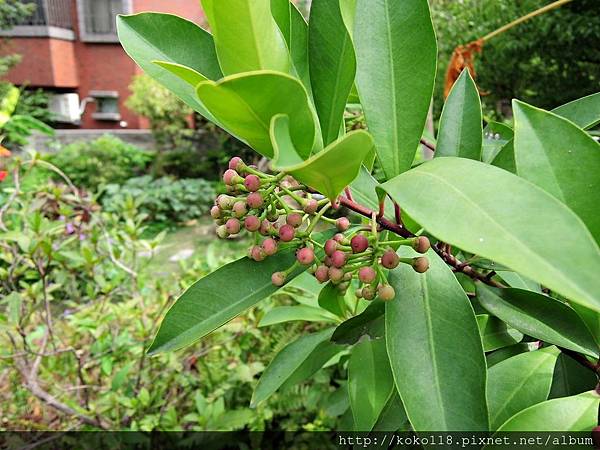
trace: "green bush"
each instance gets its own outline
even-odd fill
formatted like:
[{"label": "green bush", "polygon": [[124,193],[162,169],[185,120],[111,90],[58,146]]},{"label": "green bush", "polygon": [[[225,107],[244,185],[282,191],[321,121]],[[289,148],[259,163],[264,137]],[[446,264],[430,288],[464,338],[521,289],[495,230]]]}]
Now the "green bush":
[{"label": "green bush", "polygon": [[102,204],[107,211],[119,211],[126,204],[135,203],[136,207],[146,214],[149,221],[156,222],[170,221],[179,223],[198,218],[207,213],[214,200],[215,190],[210,182],[200,179],[187,179],[177,180],[167,177],[154,179],[150,176],[143,176],[127,180],[123,185],[113,184],[106,186],[101,199]]},{"label": "green bush", "polygon": [[113,183],[123,183],[130,178],[143,173],[153,158],[152,153],[138,148],[110,135],[105,135],[93,141],[87,142],[82,141],[69,144],[56,153],[48,157],[49,161],[57,166],[72,180],[75,185],[93,190],[102,185]]}]

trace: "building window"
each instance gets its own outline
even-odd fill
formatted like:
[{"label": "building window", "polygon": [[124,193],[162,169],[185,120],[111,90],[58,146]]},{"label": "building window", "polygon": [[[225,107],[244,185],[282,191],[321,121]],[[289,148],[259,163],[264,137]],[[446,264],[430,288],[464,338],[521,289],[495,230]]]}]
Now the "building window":
[{"label": "building window", "polygon": [[93,118],[97,120],[110,121],[120,121],[121,117],[119,109],[119,95],[117,91],[91,91],[89,97],[93,98],[96,104],[96,110],[92,115]]},{"label": "building window", "polygon": [[106,42],[111,43],[118,42],[116,30],[116,16],[119,14],[126,14],[131,13],[131,0],[77,0],[80,29],[80,37],[82,41],[91,42]]},{"label": "building window", "polygon": [[6,30],[1,30],[0,35],[4,36],[19,37],[50,37],[69,40],[74,40],[72,16],[71,0],[22,0],[23,3],[30,4],[34,6],[33,12],[30,16],[25,18],[18,23],[13,23],[13,28]]}]

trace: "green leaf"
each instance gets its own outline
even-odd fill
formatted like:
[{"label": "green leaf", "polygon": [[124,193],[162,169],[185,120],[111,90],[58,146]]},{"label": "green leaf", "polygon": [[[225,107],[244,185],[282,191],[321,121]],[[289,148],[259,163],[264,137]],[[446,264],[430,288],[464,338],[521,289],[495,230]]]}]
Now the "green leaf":
[{"label": "green leaf", "polygon": [[[283,350],[278,353],[263,373],[254,391],[251,403],[253,407],[270,397],[274,393],[291,378],[304,378],[310,376],[324,364],[332,355],[329,349],[337,347],[329,342],[334,329],[330,328],[319,332],[302,336],[295,341],[286,346]],[[303,364],[312,357],[318,364],[312,364],[309,371]],[[301,372],[300,376],[296,375]]]},{"label": "green leaf", "polygon": [[507,326],[506,324],[497,318],[486,314],[476,316],[485,352],[493,351],[504,347],[511,346],[520,342],[524,338],[523,334],[516,330]]},{"label": "green leaf", "polygon": [[538,342],[531,342],[525,343],[523,342],[509,347],[505,347],[495,351],[487,355],[486,358],[488,370],[492,367],[501,362],[512,357],[526,352],[533,351],[539,349],[539,345]]},{"label": "green leaf", "polygon": [[324,309],[340,317],[344,316],[346,312],[346,308],[345,295],[341,294],[337,286],[330,282],[324,286],[319,295],[319,305]]},{"label": "green leaf", "polygon": [[271,134],[274,150],[273,168],[283,171],[293,176],[297,180],[313,188],[334,201],[343,190],[347,186],[358,176],[362,162],[373,147],[371,135],[362,129],[349,133],[305,161],[301,161],[289,137],[289,118],[283,115],[279,115],[271,122]]},{"label": "green leaf", "polygon": [[308,25],[300,12],[290,0],[271,0],[271,12],[285,40],[290,53],[293,65],[296,73],[308,91],[311,91],[309,70],[308,51]]},{"label": "green leaf", "polygon": [[498,429],[504,422],[517,413],[529,407],[547,400],[552,382],[554,369],[559,352],[555,346],[521,354],[508,359],[494,366],[488,372],[488,400],[491,430]]},{"label": "green leaf", "polygon": [[8,322],[14,325],[18,325],[20,321],[22,304],[22,299],[21,295],[17,292],[13,291],[2,300],[7,303],[7,314]]},{"label": "green leaf", "polygon": [[515,272],[507,271],[497,271],[498,276],[499,276],[511,287],[529,290],[536,292],[541,293],[541,286],[537,283]]},{"label": "green leaf", "polygon": [[557,108],[552,111],[556,114],[569,120],[583,129],[589,129],[594,127],[600,123],[600,92],[573,101]]},{"label": "green leaf", "polygon": [[[145,73],[170,90],[191,107],[209,120],[213,120],[212,116],[196,96],[194,87],[176,75],[154,63],[157,59],[164,63],[178,64],[183,67],[190,68],[208,79],[215,80],[222,77],[217,58],[213,38],[209,33],[191,22],[173,15],[157,13],[143,13],[139,14],[117,17],[117,30],[120,41],[128,55],[143,69]],[[194,51],[189,51],[190,45],[194,46]]]},{"label": "green leaf", "polygon": [[374,432],[383,432],[408,431],[410,428],[410,424],[407,417],[401,400],[397,392],[395,390],[380,415],[373,429]]},{"label": "green leaf", "polygon": [[352,350],[348,365],[348,391],[355,424],[355,431],[370,432],[378,419],[387,402],[395,391],[394,383],[387,354],[385,340],[372,341],[368,340],[354,346]]},{"label": "green leaf", "polygon": [[178,64],[166,61],[155,60],[154,63],[159,66],[169,71],[183,80],[195,88],[199,83],[208,80],[205,76],[195,70],[180,64]]},{"label": "green leaf", "polygon": [[356,7],[354,37],[357,59],[357,86],[369,129],[374,137],[379,160],[387,178],[391,178],[409,169],[417,151],[430,105],[436,71],[437,47],[435,35],[427,2],[423,0],[358,0]]},{"label": "green leaf", "polygon": [[600,312],[600,250],[587,229],[575,214],[555,198],[529,182],[505,171],[486,164],[461,158],[439,158],[423,164],[380,186],[414,219],[436,238],[469,252],[494,261],[538,282],[573,301]]},{"label": "green leaf", "polygon": [[559,432],[588,432],[597,426],[598,414],[598,407],[600,403],[600,397],[594,392],[588,392],[576,396],[546,401],[525,409],[508,420],[498,431],[503,432],[522,431],[540,432],[544,431]]},{"label": "green leaf", "polygon": [[271,282],[271,274],[292,265],[295,259],[293,250],[286,250],[260,263],[244,258],[224,266],[196,282],[174,303],[165,316],[155,339],[148,351],[150,354],[181,349],[196,342],[274,292],[278,289]]},{"label": "green leaf", "polygon": [[20,90],[15,86],[10,86],[7,91],[0,100],[0,129],[3,128],[10,119],[14,112],[16,108],[20,98]]},{"label": "green leaf", "polygon": [[[366,168],[362,167],[357,178],[351,183],[350,188],[353,199],[360,204],[365,206],[373,210],[378,210],[379,206],[379,200],[377,194],[376,189],[379,184],[376,179],[372,176]],[[394,220],[394,206],[392,201],[386,196],[385,203],[385,212],[384,216],[390,220]]]},{"label": "green leaf", "polygon": [[505,289],[498,289],[479,284],[477,288],[479,302],[488,311],[516,329],[528,335],[552,344],[594,357],[600,356],[598,345],[584,323],[574,310],[566,304],[541,294],[525,290],[511,288]]},{"label": "green leaf", "polygon": [[309,24],[309,60],[311,85],[316,108],[320,121],[324,145],[327,145],[336,140],[340,134],[340,130],[343,124],[343,116],[346,104],[355,78],[356,64],[355,56],[351,38],[347,30],[341,13],[339,0],[312,0]]},{"label": "green leaf", "polygon": [[268,311],[259,322],[258,326],[261,327],[271,326],[276,324],[294,321],[325,322],[335,322],[335,318],[320,309],[304,305],[298,305],[296,306],[284,306],[276,307]]},{"label": "green leaf", "polygon": [[[469,300],[449,268],[434,252],[430,251],[427,255],[431,265],[426,274],[417,274],[410,266],[402,264],[389,274],[389,282],[397,291],[397,299],[387,303],[385,316],[387,348],[396,385],[410,421],[415,431],[488,431],[488,418],[486,402],[486,366],[482,344],[474,312]],[[404,247],[400,255],[405,257],[417,255]]]},{"label": "green leaf", "polygon": [[220,66],[225,75],[261,70],[272,70],[287,73],[290,68],[290,58],[284,38],[271,13],[271,0],[202,0],[210,26],[213,32]]},{"label": "green leaf", "polygon": [[278,114],[286,114],[291,118],[289,126],[292,141],[299,155],[306,157],[311,153],[315,139],[315,125],[306,90],[298,80],[282,73],[267,71],[259,71],[250,73],[228,76],[216,82],[209,81],[201,83],[197,86],[197,95],[216,118],[233,134],[246,142],[256,151],[269,158],[273,158],[273,149],[269,133],[271,119]]},{"label": "green leaf", "polygon": [[453,156],[481,160],[482,156],[483,133],[482,124],[482,114],[480,96],[476,85],[472,78],[468,69],[464,69],[452,88],[446,101],[441,115],[435,157],[442,157]]},{"label": "green leaf", "polygon": [[482,156],[481,160],[486,163],[491,164],[498,155],[498,154],[507,143],[513,138],[514,134],[513,130],[508,126],[502,123],[490,121],[487,125],[483,132],[484,139],[483,144]]},{"label": "green leaf", "polygon": [[600,242],[600,215],[597,210],[600,199],[600,145],[588,134],[567,120],[553,114],[518,101],[514,101],[513,105],[515,128],[514,148],[517,174],[537,185],[554,196],[569,207],[581,218],[597,241]]},{"label": "green leaf", "polygon": [[598,380],[594,373],[587,368],[581,365],[568,355],[561,353],[556,364],[549,398],[558,398],[571,396],[580,394],[594,389],[598,383]]},{"label": "green leaf", "polygon": [[516,173],[516,165],[514,151],[514,141],[511,139],[501,148],[491,163],[493,165],[500,168],[505,170],[511,173]]},{"label": "green leaf", "polygon": [[384,323],[385,303],[381,301],[376,300],[369,305],[362,313],[344,322],[337,327],[332,337],[332,341],[338,344],[352,345],[358,342],[363,336],[367,335],[372,339],[378,339],[385,336],[384,327]]}]

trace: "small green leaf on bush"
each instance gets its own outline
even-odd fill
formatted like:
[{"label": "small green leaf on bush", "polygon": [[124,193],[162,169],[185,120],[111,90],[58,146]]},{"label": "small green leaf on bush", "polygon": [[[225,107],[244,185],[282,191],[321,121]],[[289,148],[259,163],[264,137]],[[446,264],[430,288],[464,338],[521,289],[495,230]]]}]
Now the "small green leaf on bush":
[{"label": "small green leaf on bush", "polygon": [[[387,303],[385,316],[387,349],[396,384],[414,431],[488,431],[488,417],[486,401],[486,365],[480,336],[474,312],[469,300],[449,268],[434,252],[427,253],[431,266],[425,274],[417,274],[410,266],[402,264],[389,274],[389,282],[396,290],[398,297],[393,301]],[[405,257],[415,256],[414,251],[403,248],[401,255]]]},{"label": "small green leaf on bush", "polygon": [[195,88],[199,83],[208,80],[205,76],[193,69],[180,64],[164,61],[157,60],[152,62],[156,63],[155,64],[169,71],[183,80]]},{"label": "small green leaf on bush", "polygon": [[319,305],[324,309],[334,314],[339,317],[343,317],[346,312],[346,306],[345,295],[341,294],[337,286],[330,282],[324,286],[319,295]]},{"label": "small green leaf on bush", "polygon": [[470,74],[469,69],[464,69],[452,88],[446,101],[441,115],[435,157],[453,156],[477,160],[481,160],[483,139],[481,103],[477,87]]},{"label": "small green leaf on bush", "polygon": [[342,128],[345,106],[355,78],[356,64],[355,56],[351,38],[344,23],[339,0],[312,0],[309,27],[309,56],[311,85],[316,107],[320,122],[324,145],[328,145],[339,137]]},{"label": "small green leaf on bush", "polygon": [[298,154],[304,159],[311,153],[315,139],[315,125],[306,90],[298,80],[288,75],[271,71],[258,71],[225,77],[217,82],[206,81],[197,85],[197,95],[206,107],[228,131],[246,142],[256,151],[267,157],[273,157],[273,149],[269,133],[271,119],[278,114],[286,114],[291,118],[289,124],[291,139]]},{"label": "small green leaf on bush", "polygon": [[489,370],[488,377],[488,400],[491,430],[496,430],[508,419],[517,413],[529,407],[547,400],[552,382],[554,369],[559,352],[555,346],[518,355],[501,362]]},{"label": "small green leaf on bush", "polygon": [[370,134],[362,130],[353,131],[334,142],[320,152],[314,155],[305,161],[301,162],[299,157],[294,154],[295,149],[291,145],[291,141],[288,137],[289,119],[283,115],[279,115],[271,122],[271,135],[275,152],[272,166],[278,170],[287,172],[297,180],[318,191],[333,201],[358,175],[363,161],[374,145]]},{"label": "small green leaf on bush", "polygon": [[299,305],[295,306],[284,306],[276,307],[268,311],[260,321],[258,326],[261,327],[271,326],[275,324],[293,321],[327,322],[335,322],[335,317],[330,315],[318,308],[304,305]]},{"label": "small green leaf on bush", "polygon": [[553,380],[549,398],[558,398],[576,395],[592,390],[597,386],[598,380],[595,374],[586,367],[574,360],[571,356],[561,353],[558,358],[554,372]]},{"label": "small green leaf on bush", "polygon": [[409,169],[414,159],[424,127],[431,100],[436,72],[437,48],[435,35],[427,2],[423,0],[384,0],[380,1],[358,0],[356,5],[354,37],[357,60],[357,86],[369,129],[374,137],[379,160],[386,176],[389,179]]},{"label": "small green leaf on bush", "polygon": [[522,432],[526,431],[537,432],[543,431],[560,432],[588,432],[597,426],[598,416],[598,407],[600,403],[600,396],[594,392],[587,392],[576,396],[551,400],[530,407],[518,413],[501,426],[498,432]]},{"label": "small green leaf on bush", "polygon": [[485,352],[489,352],[518,343],[524,338],[523,334],[516,330],[508,326],[503,322],[495,317],[485,314],[476,316]]},{"label": "small green leaf on bush", "polygon": [[484,139],[483,144],[482,156],[481,160],[486,163],[491,163],[496,157],[503,147],[513,138],[514,134],[513,130],[506,124],[490,121],[487,125],[483,132]]},{"label": "small green leaf on bush", "polygon": [[332,341],[338,344],[342,344],[351,345],[357,343],[363,336],[367,335],[372,339],[378,339],[384,337],[384,323],[385,303],[377,300],[372,303],[360,314],[344,322],[337,327],[332,337]]},{"label": "small green leaf on bush", "polygon": [[479,283],[477,290],[479,302],[485,309],[511,326],[528,335],[549,343],[594,357],[599,357],[599,350],[598,345],[585,324],[574,310],[566,304],[541,294],[525,290],[511,288],[507,289],[495,289]]},{"label": "small green leaf on bush", "polygon": [[514,147],[517,174],[542,188],[565,204],[581,218],[597,241],[600,242],[600,215],[597,208],[600,203],[600,146],[590,135],[567,120],[553,114],[518,101],[514,101],[515,128]]},{"label": "small green leaf on bush", "polygon": [[435,237],[481,257],[488,258],[538,282],[572,300],[600,312],[600,250],[587,229],[574,213],[554,197],[524,179],[487,164],[466,159],[449,157],[433,159],[383,184],[380,188],[392,196],[407,213]]},{"label": "small green leaf on bush", "polygon": [[355,431],[370,432],[375,424],[387,402],[395,392],[395,388],[386,349],[385,340],[368,340],[355,345],[352,350],[348,366],[348,387],[350,402],[354,419]]}]

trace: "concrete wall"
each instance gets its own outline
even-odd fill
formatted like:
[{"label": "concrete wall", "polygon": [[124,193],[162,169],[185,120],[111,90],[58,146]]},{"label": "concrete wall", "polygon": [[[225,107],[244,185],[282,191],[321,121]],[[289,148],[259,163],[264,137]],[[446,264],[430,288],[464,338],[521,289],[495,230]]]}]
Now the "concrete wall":
[{"label": "concrete wall", "polygon": [[94,140],[106,134],[111,134],[126,142],[141,148],[151,150],[155,149],[155,143],[152,135],[149,130],[100,130],[89,129],[85,130],[56,130],[56,135],[53,137],[37,133],[29,139],[29,143],[24,150],[34,150],[43,153],[51,152],[56,149],[58,145],[63,146],[73,142]]}]

